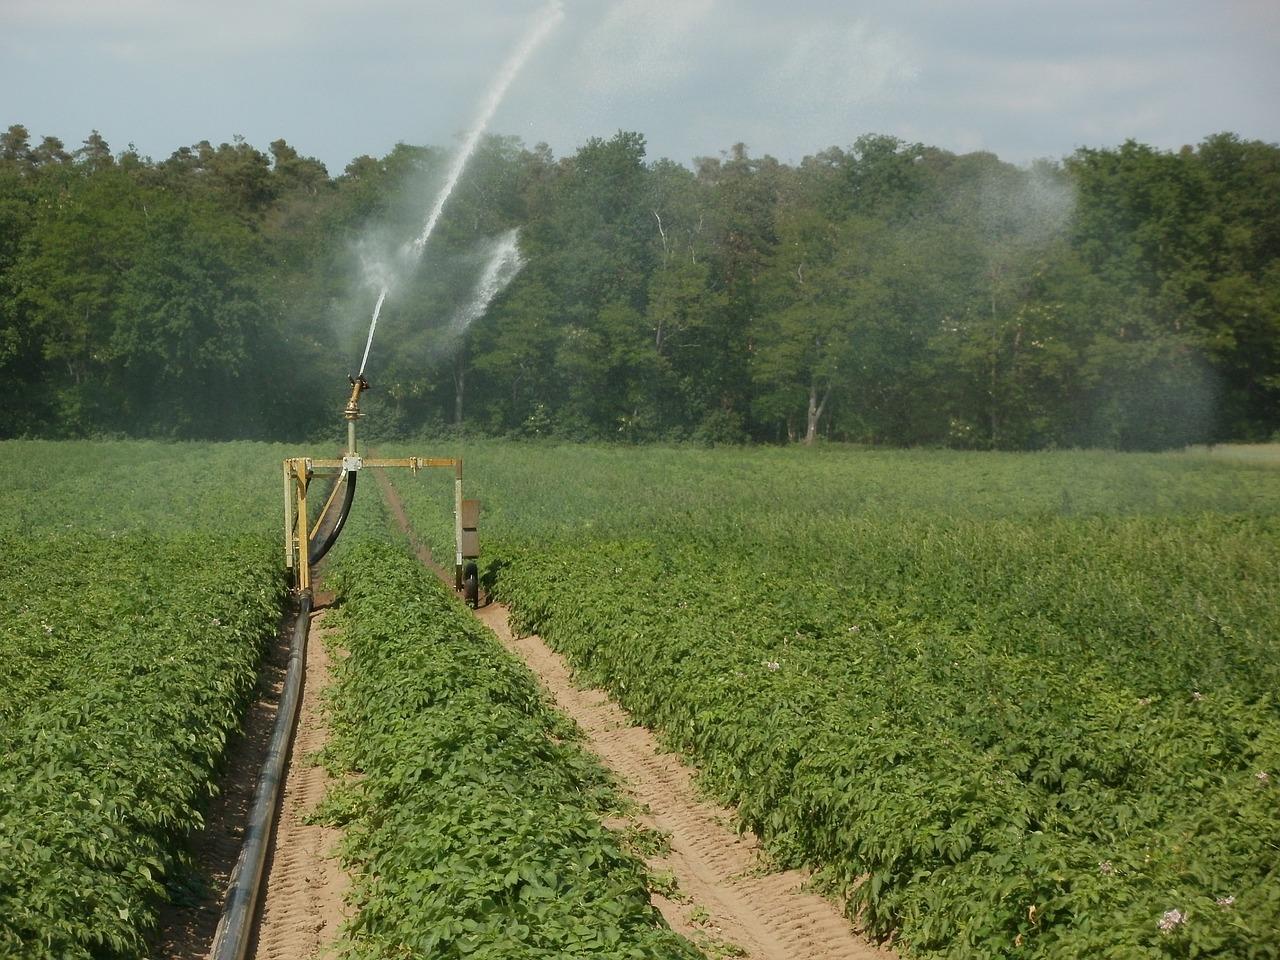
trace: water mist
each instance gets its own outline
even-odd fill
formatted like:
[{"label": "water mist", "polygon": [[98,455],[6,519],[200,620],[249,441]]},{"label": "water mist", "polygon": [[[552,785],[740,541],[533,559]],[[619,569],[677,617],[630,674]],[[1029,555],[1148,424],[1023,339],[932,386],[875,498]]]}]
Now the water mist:
[{"label": "water mist", "polygon": [[470,300],[456,313],[450,325],[450,333],[456,336],[463,335],[472,322],[482,316],[492,300],[506,288],[525,265],[518,246],[518,228],[513,228],[500,236],[494,243],[483,271],[475,287]]},{"label": "water mist", "polygon": [[[404,269],[411,270],[421,258],[422,252],[441,216],[447,202],[488,125],[514,79],[529,58],[563,16],[563,7],[560,0],[553,0],[542,11],[526,36],[502,67],[490,88],[481,109],[449,167],[445,182],[430,208],[420,233],[404,250],[407,262]],[[358,375],[363,375],[381,309],[393,284],[392,278],[382,280],[372,316],[367,340]]]}]

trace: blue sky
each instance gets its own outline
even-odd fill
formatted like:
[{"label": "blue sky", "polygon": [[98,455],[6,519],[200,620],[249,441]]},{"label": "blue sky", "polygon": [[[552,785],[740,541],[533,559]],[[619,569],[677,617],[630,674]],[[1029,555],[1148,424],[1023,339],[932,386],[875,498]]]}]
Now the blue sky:
[{"label": "blue sky", "polygon": [[[1114,145],[1129,137],[1170,149],[1222,130],[1280,142],[1280,4],[1270,0],[1077,0],[1053,3],[1024,0],[837,2],[830,0],[564,0],[564,18],[512,87],[491,128],[567,154],[587,138],[626,129],[646,134],[651,158],[714,155],[738,142],[789,161],[872,131],[962,152],[986,148],[1013,162],[1066,155],[1079,146]],[[36,136],[55,135],[74,148],[96,127],[118,152],[130,143],[156,159],[204,138],[216,143],[241,135],[260,148],[281,136],[337,173],[358,154],[384,155],[396,142],[450,144],[470,123],[491,77],[547,2],[533,0],[0,0],[0,126],[21,122]]]}]

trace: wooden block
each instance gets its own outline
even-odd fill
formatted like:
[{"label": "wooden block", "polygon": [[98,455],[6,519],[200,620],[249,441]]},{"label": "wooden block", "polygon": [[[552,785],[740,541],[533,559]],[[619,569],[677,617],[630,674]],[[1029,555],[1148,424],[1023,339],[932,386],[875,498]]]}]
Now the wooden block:
[{"label": "wooden block", "polygon": [[479,557],[479,542],[477,530],[472,529],[464,529],[462,533],[462,554],[465,559],[473,559]]},{"label": "wooden block", "polygon": [[462,527],[474,530],[478,527],[478,521],[480,510],[480,501],[475,499],[464,499],[461,503]]}]

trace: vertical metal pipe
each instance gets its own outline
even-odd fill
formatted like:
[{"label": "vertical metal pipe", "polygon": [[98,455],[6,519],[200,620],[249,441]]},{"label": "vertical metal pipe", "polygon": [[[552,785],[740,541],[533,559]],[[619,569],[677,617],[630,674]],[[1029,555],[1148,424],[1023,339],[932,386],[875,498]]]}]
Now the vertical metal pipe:
[{"label": "vertical metal pipe", "polygon": [[462,482],[463,461],[459,457],[455,462],[455,589],[462,589],[463,552],[462,547],[462,501],[463,497]]},{"label": "vertical metal pipe", "polygon": [[297,586],[300,591],[307,593],[310,589],[310,570],[307,504],[306,499],[308,482],[306,460],[296,461],[296,471],[298,498],[297,504],[298,556],[298,575]]},{"label": "vertical metal pipe", "polygon": [[293,491],[291,487],[292,478],[290,460],[285,460],[282,466],[284,502],[284,544],[286,564],[286,568],[292,569],[294,564],[293,558],[294,550],[293,538],[294,534],[293,515]]}]

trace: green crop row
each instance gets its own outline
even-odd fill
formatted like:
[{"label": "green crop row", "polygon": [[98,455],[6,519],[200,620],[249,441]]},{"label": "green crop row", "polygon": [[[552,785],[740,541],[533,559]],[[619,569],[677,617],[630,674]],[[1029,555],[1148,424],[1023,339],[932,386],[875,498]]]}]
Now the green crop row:
[{"label": "green crop row", "polygon": [[[1280,704],[1280,538],[1274,470],[1179,457],[876,455],[566,450],[480,445],[466,453],[470,492],[486,501],[481,527],[488,585],[583,672],[697,762],[709,787],[737,807],[783,865],[812,865],[868,927],[918,956],[1274,957],[1280,954]],[[424,490],[401,484],[415,521],[437,548],[448,540],[448,516]]]},{"label": "green crop row", "polygon": [[0,533],[73,532],[81,535],[135,532],[169,535],[197,534],[206,530],[278,537],[283,524],[281,460],[299,452],[285,445],[248,442],[222,443],[166,443],[151,441],[42,441],[0,440],[0,462],[5,463],[5,482],[0,488]]},{"label": "green crop row", "polygon": [[188,833],[200,825],[228,734],[238,727],[264,645],[277,626],[283,603],[279,461],[286,449],[266,444],[4,441],[0,445],[7,480],[0,492],[0,877],[0,957],[145,957],[161,903],[191,882],[185,852]]},{"label": "green crop row", "polygon": [[59,959],[143,956],[169,881],[179,872],[185,834],[201,824],[200,808],[211,793],[211,779],[253,684],[263,643],[277,625],[284,597],[276,546],[261,537],[208,535],[165,538],[136,533],[112,537],[67,534],[0,537],[0,694],[0,956]]},{"label": "green crop row", "polygon": [[700,956],[689,944],[671,931],[648,900],[644,869],[600,822],[618,802],[607,776],[578,746],[574,727],[546,705],[536,682],[400,544],[374,538],[344,549],[332,578],[341,599],[339,643],[349,651],[336,672],[328,762],[351,776],[325,800],[324,815],[345,828],[342,849],[355,874],[353,901],[357,910],[345,933],[344,955],[353,958],[638,958]]},{"label": "green crop row", "polygon": [[[1200,952],[1227,957],[1275,956],[1280,902],[1275,850],[1280,728],[1272,701],[1251,702],[1218,685],[1180,694],[1083,664],[1079,670],[1029,653],[1004,651],[989,633],[923,619],[884,599],[839,603],[838,591],[808,586],[807,601],[830,613],[799,620],[786,599],[806,587],[799,577],[754,577],[733,559],[703,563],[696,574],[673,575],[689,555],[647,543],[597,543],[588,551],[566,548],[503,552],[498,594],[518,611],[520,627],[540,632],[587,676],[698,763],[710,788],[731,803],[785,865],[815,865],[871,931],[897,937],[921,955],[999,956],[1019,945],[1024,956],[1158,956]],[[1159,921],[1174,910],[1189,919],[1165,933]],[[565,589],[571,578],[591,589]]]}]

